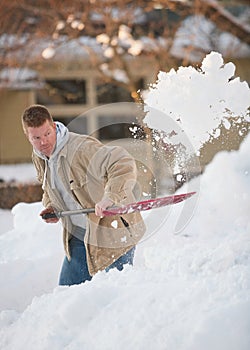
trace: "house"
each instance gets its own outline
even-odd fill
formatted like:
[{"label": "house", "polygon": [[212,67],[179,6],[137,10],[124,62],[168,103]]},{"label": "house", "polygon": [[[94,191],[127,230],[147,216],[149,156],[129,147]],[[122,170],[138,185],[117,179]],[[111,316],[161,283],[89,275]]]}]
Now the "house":
[{"label": "house", "polygon": [[[0,149],[0,164],[9,163],[30,162],[31,148],[23,133],[20,120],[23,110],[31,104],[37,103],[46,105],[49,109],[55,120],[62,121],[74,130],[95,136],[106,142],[119,142],[126,145],[132,152],[134,145],[126,141],[129,138],[134,139],[130,129],[137,125],[137,112],[133,105],[134,98],[118,81],[125,81],[124,71],[119,67],[113,67],[112,73],[103,63],[102,68],[106,75],[115,74],[118,85],[106,81],[100,73],[100,61],[96,67],[92,63],[87,46],[99,54],[100,48],[96,42],[95,37],[79,37],[68,41],[63,37],[58,39],[58,44],[56,48],[51,44],[51,40],[42,38],[26,43],[24,38],[17,37],[13,34],[6,34],[0,38],[0,47],[10,46],[17,40],[23,40],[21,48],[10,53],[9,61],[12,62],[11,67],[4,67],[0,72],[0,104],[1,108]],[[191,56],[194,63],[201,59],[201,53],[207,52],[211,46],[210,33],[216,29],[205,18],[189,16],[180,28],[174,44],[171,49],[174,56],[181,58],[190,46],[190,35],[184,38],[183,33],[192,34],[192,42],[197,47],[196,56]],[[149,54],[149,48],[156,43],[147,38],[145,42],[141,42],[145,55],[129,55],[127,65],[138,90],[147,89],[149,84],[153,83],[157,77],[158,69],[154,55]],[[241,43],[236,39],[222,33],[217,37],[218,41],[214,47],[225,53],[225,60],[235,62],[237,69],[236,73],[241,79],[250,82],[250,50],[247,44]],[[207,164],[216,151],[212,147],[210,152],[205,152],[201,160],[203,165]],[[236,135],[234,142],[234,147],[238,147],[243,136]],[[208,36],[203,37],[205,31]],[[166,66],[166,70],[170,69],[170,66]],[[96,55],[101,59],[104,57]]]}]

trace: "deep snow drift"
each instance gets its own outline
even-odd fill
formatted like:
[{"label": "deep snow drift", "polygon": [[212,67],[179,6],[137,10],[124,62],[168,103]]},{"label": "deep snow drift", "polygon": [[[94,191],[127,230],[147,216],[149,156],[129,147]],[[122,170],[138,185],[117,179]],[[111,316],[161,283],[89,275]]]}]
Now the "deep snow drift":
[{"label": "deep snow drift", "polygon": [[[58,273],[62,257],[62,248],[60,240],[60,227],[41,223],[38,214],[42,204],[19,204],[13,209],[14,219],[14,230],[1,235],[1,274],[4,279],[1,289],[1,328],[0,347],[4,349],[91,349],[184,349],[248,350],[250,343],[250,224],[249,220],[250,198],[250,160],[248,156],[250,144],[250,136],[238,152],[222,153],[218,155],[202,177],[200,197],[197,209],[193,218],[187,227],[177,236],[171,232],[181,209],[179,204],[174,207],[166,224],[152,237],[138,245],[135,266],[129,267],[122,272],[112,271],[108,273],[100,273],[89,283],[71,287],[56,287]],[[164,214],[155,209],[154,214],[157,221]]]},{"label": "deep snow drift", "polygon": [[[248,350],[250,346],[250,202],[250,134],[241,146],[239,151],[219,153],[200,178],[200,191],[196,197],[198,201],[192,218],[181,232],[175,233],[176,223],[183,214],[183,207],[187,202],[192,207],[192,199],[174,206],[145,212],[145,220],[154,220],[156,226],[161,222],[154,234],[143,240],[137,247],[135,265],[120,272],[113,270],[108,273],[102,272],[96,275],[91,282],[71,287],[57,287],[57,280],[63,255],[60,224],[50,225],[43,223],[38,215],[42,207],[40,203],[29,204],[21,203],[13,207],[14,228],[0,235],[0,269],[2,281],[0,295],[0,348],[6,350],[48,350],[110,349],[189,350]],[[187,186],[189,190],[194,186],[191,181]],[[180,193],[187,189],[182,187]]]}]

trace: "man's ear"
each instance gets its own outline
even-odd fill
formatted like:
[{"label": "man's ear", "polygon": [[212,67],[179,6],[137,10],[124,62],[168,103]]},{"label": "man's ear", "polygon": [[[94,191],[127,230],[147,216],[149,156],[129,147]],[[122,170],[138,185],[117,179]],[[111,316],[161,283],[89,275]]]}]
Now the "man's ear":
[{"label": "man's ear", "polygon": [[27,138],[28,140],[29,138],[28,133],[26,128],[23,126],[23,130],[24,134]]}]

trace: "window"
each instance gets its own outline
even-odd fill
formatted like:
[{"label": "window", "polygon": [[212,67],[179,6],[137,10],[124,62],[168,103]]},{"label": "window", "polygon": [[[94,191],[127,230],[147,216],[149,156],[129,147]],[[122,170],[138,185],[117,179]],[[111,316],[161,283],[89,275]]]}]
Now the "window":
[{"label": "window", "polygon": [[99,125],[98,133],[98,137],[102,140],[115,140],[123,138],[132,138],[134,137],[133,130],[135,127],[137,131],[141,129],[141,135],[143,132],[142,128],[138,125],[136,124],[136,120],[134,117],[125,115],[115,116],[99,115],[98,120],[98,127]]},{"label": "window", "polygon": [[[131,97],[131,93],[125,88],[121,86],[109,83],[108,83],[97,81],[96,83],[96,87],[97,103],[100,104],[104,104],[120,102],[133,102],[133,98]],[[144,80],[145,79],[141,78],[135,82],[135,91],[139,90],[144,89]]]},{"label": "window", "polygon": [[46,81],[46,85],[44,89],[38,90],[37,95],[37,103],[46,105],[69,104],[86,104],[87,99],[86,94],[86,80],[77,79],[59,80],[54,80],[50,79]]},{"label": "window", "polygon": [[54,119],[56,121],[62,122],[64,125],[68,127],[70,131],[75,132],[79,134],[86,134],[88,133],[87,126],[87,119],[84,117],[64,117],[55,116]]},{"label": "window", "polygon": [[97,101],[98,104],[103,104],[119,102],[131,102],[132,100],[131,96],[129,92],[129,91],[122,87],[113,84],[105,83],[97,83],[96,87]]}]

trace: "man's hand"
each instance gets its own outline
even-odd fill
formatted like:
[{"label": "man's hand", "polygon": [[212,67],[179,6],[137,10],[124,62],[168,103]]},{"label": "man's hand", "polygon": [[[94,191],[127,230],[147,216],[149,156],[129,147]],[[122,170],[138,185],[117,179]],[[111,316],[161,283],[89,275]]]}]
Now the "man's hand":
[{"label": "man's hand", "polygon": [[[51,207],[49,207],[45,209],[40,213],[40,216],[43,216],[44,214],[51,213],[55,213],[54,209]],[[59,218],[55,217],[56,218],[42,219],[47,223],[57,223],[59,220]]]},{"label": "man's hand", "polygon": [[109,199],[107,198],[100,201],[101,202],[96,203],[95,208],[95,214],[98,216],[102,217],[104,216],[103,213],[104,210],[113,205],[113,202]]}]

